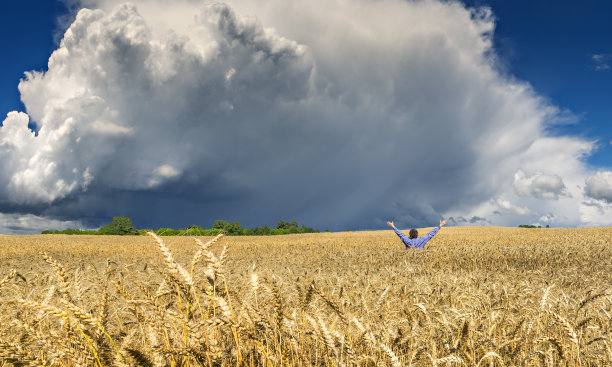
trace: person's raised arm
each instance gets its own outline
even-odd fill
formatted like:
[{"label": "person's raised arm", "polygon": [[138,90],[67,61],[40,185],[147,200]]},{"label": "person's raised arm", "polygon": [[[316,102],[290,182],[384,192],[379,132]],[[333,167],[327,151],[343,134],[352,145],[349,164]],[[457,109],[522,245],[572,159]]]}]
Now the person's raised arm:
[{"label": "person's raised arm", "polygon": [[428,237],[428,239],[431,239],[446,223],[443,219],[441,222],[440,220],[439,226],[434,228],[434,229],[427,234],[426,237]]},{"label": "person's raised arm", "polygon": [[419,245],[421,248],[424,247],[425,243],[431,239],[441,228],[441,227],[445,225],[446,223],[443,219],[441,222],[440,220],[439,226],[436,227],[431,231],[427,234],[421,237],[421,239],[423,240],[419,241]]},{"label": "person's raised arm", "polygon": [[409,241],[408,237],[403,233],[397,229],[394,225],[393,221],[388,221],[387,224],[390,228],[391,227],[394,231],[400,238],[405,245],[407,245]]}]

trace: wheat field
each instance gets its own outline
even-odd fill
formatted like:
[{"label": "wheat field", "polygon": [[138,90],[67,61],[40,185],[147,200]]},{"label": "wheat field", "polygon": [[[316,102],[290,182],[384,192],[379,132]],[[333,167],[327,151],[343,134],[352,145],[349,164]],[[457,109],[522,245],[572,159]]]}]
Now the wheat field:
[{"label": "wheat field", "polygon": [[527,229],[492,227],[444,227],[422,251],[406,249],[392,231],[347,232],[259,237],[134,237],[45,235],[0,237],[0,366],[34,366],[612,366],[612,227],[569,229]]}]

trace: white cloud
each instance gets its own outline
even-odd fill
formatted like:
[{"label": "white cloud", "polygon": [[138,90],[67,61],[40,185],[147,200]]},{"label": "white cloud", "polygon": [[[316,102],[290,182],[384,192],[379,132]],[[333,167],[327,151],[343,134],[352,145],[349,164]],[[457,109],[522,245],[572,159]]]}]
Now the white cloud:
[{"label": "white cloud", "polygon": [[610,68],[610,62],[612,59],[612,54],[607,54],[603,53],[605,54],[595,54],[591,55],[592,59],[595,63],[595,70],[609,70]]},{"label": "white cloud", "polygon": [[53,154],[53,143],[61,143],[58,137],[72,130],[73,123],[69,118],[60,129],[52,132],[43,144],[38,144],[40,141],[28,127],[29,118],[25,113],[9,112],[0,129],[0,150],[2,157],[0,164],[3,173],[0,177],[0,182],[3,188],[2,192],[4,200],[17,204],[48,203],[73,191],[77,186],[78,181],[71,167],[64,166],[61,156]]},{"label": "white cloud", "polygon": [[100,120],[96,120],[91,123],[90,127],[94,133],[102,135],[118,136],[127,135],[133,134],[133,129],[116,124],[111,122],[107,122]]},{"label": "white cloud", "polygon": [[164,164],[157,167],[153,170],[154,178],[149,179],[149,186],[154,187],[158,186],[165,182],[169,179],[177,177],[181,173],[177,169],[172,166],[168,164]]},{"label": "white cloud", "polygon": [[499,208],[502,209],[512,212],[516,214],[521,215],[523,216],[532,214],[530,210],[529,209],[525,207],[521,207],[517,206],[506,200],[498,199],[497,198],[496,202]]},{"label": "white cloud", "polygon": [[0,233],[25,234],[40,233],[45,230],[61,230],[69,228],[78,229],[84,229],[79,221],[70,221],[54,220],[30,214],[6,214],[0,213]]},{"label": "white cloud", "polygon": [[553,213],[547,213],[539,218],[539,221],[546,223],[550,223],[555,221],[556,217]]},{"label": "white cloud", "polygon": [[612,216],[612,205],[604,201],[591,199],[586,199],[582,204],[579,209],[581,222],[581,225],[586,226],[610,226],[610,219]]},{"label": "white cloud", "polygon": [[82,187],[81,187],[83,191],[86,191],[88,187],[92,182],[94,180],[94,176],[91,173],[89,169],[89,167],[88,167],[83,171]]},{"label": "white cloud", "polygon": [[[431,225],[443,215],[464,218],[466,222],[514,225],[525,217],[556,213],[555,221],[578,225],[582,191],[576,188],[589,174],[582,161],[595,145],[579,137],[554,137],[547,134],[548,125],[573,119],[566,110],[551,105],[526,83],[507,78],[497,71],[491,37],[495,24],[489,9],[471,10],[454,1],[322,1],[241,0],[210,4],[187,0],[137,0],[129,4],[108,0],[82,2],[96,10],[82,10],[65,34],[59,48],[51,55],[47,73],[29,72],[18,87],[28,114],[10,113],[0,131],[0,211],[31,212],[52,217],[103,218],[125,213],[144,226],[204,224],[223,217],[250,226],[275,223],[278,219],[294,219],[315,227],[372,228],[391,218],[415,226]],[[553,172],[547,175],[521,178],[527,196],[516,196],[513,178],[518,169],[524,172]],[[29,118],[40,127],[37,137],[26,128]],[[556,176],[568,193],[562,196]]]},{"label": "white cloud", "polygon": [[179,175],[180,172],[169,164],[164,164],[154,169],[153,173],[156,175],[166,178],[170,178]]},{"label": "white cloud", "polygon": [[557,175],[545,175],[539,172],[529,177],[521,170],[519,170],[515,173],[513,185],[514,189],[519,196],[530,196],[543,199],[553,199],[557,200],[560,195],[565,195],[565,186],[562,179]]},{"label": "white cloud", "polygon": [[586,196],[594,199],[603,201],[607,203],[612,204],[612,171],[598,171],[593,175],[586,178],[584,191]]}]

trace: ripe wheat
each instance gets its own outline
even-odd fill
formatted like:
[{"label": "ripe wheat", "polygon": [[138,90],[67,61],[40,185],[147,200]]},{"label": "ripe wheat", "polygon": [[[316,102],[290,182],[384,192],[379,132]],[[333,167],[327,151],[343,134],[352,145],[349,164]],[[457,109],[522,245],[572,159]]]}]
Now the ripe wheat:
[{"label": "ripe wheat", "polygon": [[429,242],[425,251],[406,250],[391,231],[248,237],[187,238],[176,237],[48,236],[0,236],[0,366],[20,365],[43,366],[550,366],[612,366],[612,228],[532,229],[465,227],[445,229]]}]

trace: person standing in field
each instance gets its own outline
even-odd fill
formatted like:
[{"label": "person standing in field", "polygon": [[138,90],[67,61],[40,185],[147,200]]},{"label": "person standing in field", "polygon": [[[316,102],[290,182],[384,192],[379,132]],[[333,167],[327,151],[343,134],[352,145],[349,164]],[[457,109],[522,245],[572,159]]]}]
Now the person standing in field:
[{"label": "person standing in field", "polygon": [[387,222],[387,225],[392,228],[395,232],[400,238],[407,248],[424,249],[425,245],[440,229],[440,228],[446,224],[446,223],[443,219],[440,224],[427,234],[421,237],[418,237],[418,231],[415,229],[411,229],[409,232],[409,236],[407,236],[403,233],[397,229],[392,221]]}]

